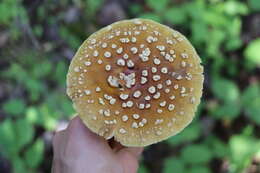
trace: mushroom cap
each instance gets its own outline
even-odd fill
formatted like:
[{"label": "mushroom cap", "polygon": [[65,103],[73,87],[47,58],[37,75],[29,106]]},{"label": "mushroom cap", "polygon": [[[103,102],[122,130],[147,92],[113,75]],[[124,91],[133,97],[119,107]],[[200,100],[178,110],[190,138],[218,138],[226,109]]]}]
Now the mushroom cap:
[{"label": "mushroom cap", "polygon": [[166,26],[150,20],[144,19],[133,19],[116,22],[92,34],[79,48],[70,65],[67,77],[67,94],[72,99],[74,107],[86,126],[92,131],[108,139],[113,137],[124,146],[146,146],[163,140],[178,133],[190,123],[194,116],[202,94],[203,82],[203,67],[200,65],[201,61],[195,50],[188,40],[180,33]]}]

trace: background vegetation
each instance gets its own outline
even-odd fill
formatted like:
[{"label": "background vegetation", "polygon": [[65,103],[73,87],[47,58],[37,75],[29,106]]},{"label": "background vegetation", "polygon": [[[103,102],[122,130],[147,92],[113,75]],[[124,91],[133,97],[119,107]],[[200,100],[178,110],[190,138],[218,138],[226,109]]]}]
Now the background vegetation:
[{"label": "background vegetation", "polygon": [[205,70],[205,82],[203,99],[196,117],[192,124],[180,134],[164,142],[147,147],[143,155],[140,169],[140,173],[208,173],[212,172],[217,173],[260,173],[260,26],[260,0],[255,0],[1,0],[0,5],[0,173],[46,173],[50,171],[52,157],[51,140],[54,128],[65,123],[74,112],[70,102],[65,94],[65,79],[68,66],[73,55],[79,46],[90,34],[104,26],[118,20],[138,17],[149,18],[173,27],[186,35],[196,48],[202,59]]}]

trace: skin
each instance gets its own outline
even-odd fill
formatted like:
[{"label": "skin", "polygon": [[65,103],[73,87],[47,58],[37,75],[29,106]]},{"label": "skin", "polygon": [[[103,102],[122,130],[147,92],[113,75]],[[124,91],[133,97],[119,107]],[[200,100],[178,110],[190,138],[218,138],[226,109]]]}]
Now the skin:
[{"label": "skin", "polygon": [[112,173],[133,173],[137,172],[138,166],[138,159],[142,152],[144,148],[134,147],[124,147],[118,143],[114,141],[108,141],[90,131],[82,122],[78,116],[77,116],[71,120],[68,126],[65,130],[57,132],[54,136],[53,141],[53,149],[54,153],[52,169],[52,173],[79,173],[86,172],[105,173],[103,172]]}]

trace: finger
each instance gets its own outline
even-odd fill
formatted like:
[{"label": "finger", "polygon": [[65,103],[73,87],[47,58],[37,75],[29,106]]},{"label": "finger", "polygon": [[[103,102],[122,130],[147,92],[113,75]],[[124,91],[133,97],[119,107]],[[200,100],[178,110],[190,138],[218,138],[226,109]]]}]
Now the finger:
[{"label": "finger", "polygon": [[124,152],[129,152],[130,153],[138,159],[140,155],[141,155],[143,151],[143,147],[127,147],[120,150]]},{"label": "finger", "polygon": [[92,132],[82,123],[81,119],[77,116],[71,120],[68,126],[67,132],[68,130],[68,137],[71,139],[67,139],[73,142],[79,147],[94,147],[95,149],[100,148],[105,148],[109,147],[107,141],[102,137]]},{"label": "finger", "polygon": [[124,168],[124,172],[127,173],[133,173],[137,172],[138,166],[138,159],[143,150],[143,148],[133,147],[126,147],[128,148],[124,148],[119,151],[118,151],[117,155],[119,160],[122,164]]}]

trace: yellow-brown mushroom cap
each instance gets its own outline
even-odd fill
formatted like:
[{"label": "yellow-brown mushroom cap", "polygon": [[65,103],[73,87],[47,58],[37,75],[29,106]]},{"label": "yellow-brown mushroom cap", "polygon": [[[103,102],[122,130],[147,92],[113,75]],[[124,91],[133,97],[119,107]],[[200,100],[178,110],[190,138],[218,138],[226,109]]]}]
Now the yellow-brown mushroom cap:
[{"label": "yellow-brown mushroom cap", "polygon": [[195,50],[186,38],[178,32],[166,26],[150,20],[142,19],[132,19],[114,23],[98,31],[90,36],[81,46],[72,60],[67,77],[67,93],[72,100],[75,108],[81,118],[88,128],[107,139],[113,137],[123,145],[128,146],[146,146],[163,140],[178,133],[191,122],[194,116],[202,94],[203,82],[203,67],[200,65],[201,61]]}]

